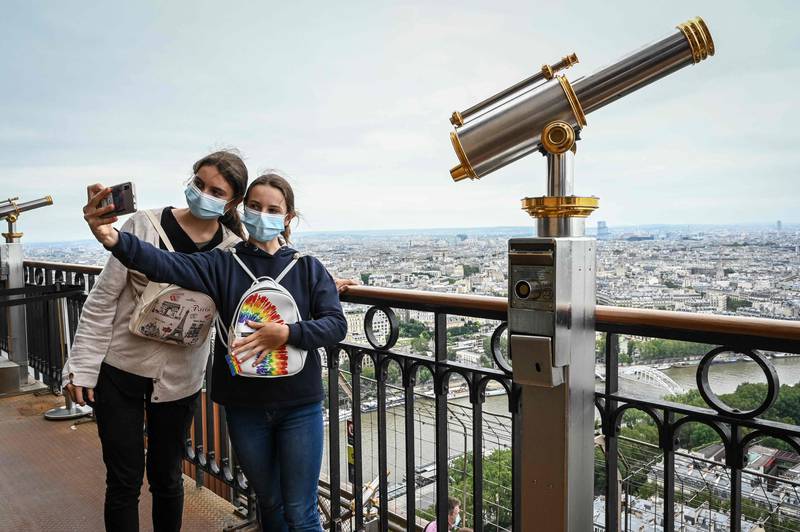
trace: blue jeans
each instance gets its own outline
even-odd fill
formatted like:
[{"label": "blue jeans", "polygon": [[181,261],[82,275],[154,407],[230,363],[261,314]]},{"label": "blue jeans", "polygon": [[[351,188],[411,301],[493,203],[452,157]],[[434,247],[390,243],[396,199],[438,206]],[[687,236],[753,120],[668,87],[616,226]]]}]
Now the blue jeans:
[{"label": "blue jeans", "polygon": [[322,404],[318,402],[284,409],[272,409],[261,407],[226,407],[227,420],[232,444],[244,473],[257,495],[261,526],[265,532],[309,531],[321,532],[317,495],[323,448],[323,427]]}]

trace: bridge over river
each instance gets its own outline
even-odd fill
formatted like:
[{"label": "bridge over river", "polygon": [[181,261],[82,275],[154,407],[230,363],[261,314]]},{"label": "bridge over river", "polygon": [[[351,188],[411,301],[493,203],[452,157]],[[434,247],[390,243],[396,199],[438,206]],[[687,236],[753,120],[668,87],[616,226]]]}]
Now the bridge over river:
[{"label": "bridge over river", "polygon": [[[651,366],[641,365],[619,367],[618,373],[620,379],[632,381],[658,388],[671,395],[684,394],[686,390],[674,380],[662,371]],[[596,379],[602,382],[605,381],[605,365],[595,365],[595,372]]]}]

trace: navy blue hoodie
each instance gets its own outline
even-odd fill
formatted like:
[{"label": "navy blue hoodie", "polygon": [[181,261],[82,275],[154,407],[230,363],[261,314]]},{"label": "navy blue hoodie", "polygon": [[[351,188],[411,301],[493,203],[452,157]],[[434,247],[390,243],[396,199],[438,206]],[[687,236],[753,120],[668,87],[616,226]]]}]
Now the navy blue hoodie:
[{"label": "navy blue hoodie", "polygon": [[[320,401],[324,398],[321,379],[321,360],[315,348],[335,345],[346,337],[347,325],[333,279],[322,264],[314,257],[304,255],[280,283],[294,296],[303,321],[289,325],[289,344],[309,351],[303,369],[297,375],[279,378],[255,378],[232,376],[225,358],[226,349],[221,342],[215,342],[211,389],[211,399],[223,405],[240,406],[289,407]],[[128,268],[140,271],[152,281],[173,284],[207,294],[214,300],[223,323],[230,323],[242,294],[251,286],[252,280],[235,260],[230,252],[217,249],[207,252],[188,254],[161,250],[125,232],[119,232],[119,242],[109,251]],[[285,246],[272,255],[244,241],[235,247],[237,255],[257,277],[262,276],[276,277],[291,261],[296,251]]]}]

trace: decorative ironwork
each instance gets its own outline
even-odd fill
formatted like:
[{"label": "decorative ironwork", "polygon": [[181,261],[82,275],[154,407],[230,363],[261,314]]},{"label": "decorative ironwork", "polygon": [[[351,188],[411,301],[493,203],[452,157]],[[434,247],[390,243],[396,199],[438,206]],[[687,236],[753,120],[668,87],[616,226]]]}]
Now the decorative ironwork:
[{"label": "decorative ironwork", "polygon": [[[761,351],[800,353],[800,342],[785,330],[784,322],[762,320],[780,331],[760,330],[744,319],[724,318],[724,326],[693,326],[706,318],[666,313],[662,324],[645,311],[638,317],[635,310],[598,307],[597,331],[605,333],[604,358],[606,368],[604,390],[596,394],[607,478],[604,523],[597,523],[606,530],[620,530],[620,488],[619,459],[620,425],[626,412],[641,411],[652,419],[658,433],[657,451],[661,454],[660,474],[663,479],[663,513],[660,526],[669,531],[675,527],[675,459],[682,456],[675,440],[689,423],[700,423],[714,430],[725,448],[724,465],[731,488],[726,491],[730,510],[730,531],[740,531],[742,518],[742,478],[748,448],[763,437],[778,438],[800,455],[800,427],[759,418],[780,396],[779,380],[772,364]],[[370,322],[378,311],[385,313],[391,324],[387,342],[377,342],[374,333],[369,346],[344,343],[326,349],[329,417],[330,500],[340,502],[331,506],[329,524],[334,530],[349,518],[356,529],[364,524],[369,501],[359,488],[349,495],[343,488],[338,459],[343,447],[338,435],[339,417],[340,355],[345,354],[348,362],[342,367],[351,374],[346,379],[352,398],[355,472],[354,486],[364,486],[361,412],[365,401],[361,382],[365,360],[373,362],[377,381],[379,465],[385,473],[387,465],[387,381],[389,364],[396,363],[400,368],[405,425],[404,442],[406,449],[405,478],[414,478],[413,450],[416,446],[414,416],[418,403],[413,390],[422,367],[433,375],[435,403],[437,504],[446,512],[448,472],[448,395],[451,376],[458,375],[468,388],[472,422],[472,464],[474,479],[483,475],[483,436],[485,389],[491,380],[499,383],[507,394],[513,436],[512,473],[517,474],[522,454],[517,419],[518,393],[510,379],[512,363],[501,354],[500,339],[505,330],[505,308],[496,298],[462,298],[408,291],[392,291],[392,296],[384,296],[378,291],[355,291],[342,297],[345,302],[369,306]],[[619,389],[619,337],[625,335],[682,340],[714,345],[698,366],[698,388],[707,407],[699,407],[670,401],[622,394]],[[234,500],[248,492],[249,487],[229,444],[224,409],[213,406],[205,389],[201,397],[191,438],[186,442],[186,458],[198,471],[225,485]],[[761,406],[743,413],[724,404],[708,385],[708,371],[714,359],[724,352],[742,353],[763,369],[769,389]],[[500,322],[491,336],[492,358],[500,369],[475,367],[447,359],[447,315],[477,317]],[[418,310],[434,313],[434,357],[428,357],[392,351],[399,336],[399,323],[392,308]],[[57,279],[73,281],[90,291],[100,270],[68,265],[51,266],[26,262],[26,280],[52,284]],[[389,512],[386,474],[380,476],[377,492],[380,523],[386,530],[390,520],[414,531],[414,519],[405,520]],[[473,482],[474,529],[482,529],[485,502],[482,482]],[[404,511],[409,516],[416,516],[416,486],[409,482]],[[84,295],[71,302],[70,323],[75,325]],[[369,328],[365,318],[365,334]]]},{"label": "decorative ironwork", "polygon": [[[699,363],[696,377],[698,389],[706,404],[721,414],[732,417],[745,419],[759,416],[771,407],[777,399],[780,384],[777,372],[772,362],[759,352],[749,349],[737,350],[723,346],[714,349],[706,354]],[[756,408],[750,411],[743,412],[728,406],[718,397],[711,387],[709,381],[709,371],[716,357],[721,353],[740,352],[755,362],[763,371],[767,380],[767,394],[765,400]]]},{"label": "decorative ironwork", "polygon": [[[379,350],[390,350],[396,343],[399,337],[399,322],[393,310],[387,307],[380,307],[374,306],[369,309],[365,315],[364,322],[365,336],[372,347]],[[379,312],[384,314],[389,323],[389,329],[386,341],[382,344],[375,335],[374,326],[375,315]]]}]

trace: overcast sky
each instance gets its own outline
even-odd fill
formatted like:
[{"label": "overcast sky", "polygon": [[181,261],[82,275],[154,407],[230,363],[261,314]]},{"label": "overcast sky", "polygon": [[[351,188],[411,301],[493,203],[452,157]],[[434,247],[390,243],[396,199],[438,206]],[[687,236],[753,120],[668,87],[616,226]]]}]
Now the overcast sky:
[{"label": "overcast sky", "polygon": [[569,2],[266,2],[37,2],[4,0],[0,22],[0,196],[27,200],[51,194],[56,205],[22,215],[20,225],[28,242],[89,238],[80,213],[87,183],[135,181],[140,207],[184,206],[183,187],[194,161],[215,148],[236,147],[242,152],[254,178],[264,168],[278,167],[290,175],[304,219],[299,230],[328,230],[525,225],[531,221],[519,208],[519,198],[545,193],[545,161],[535,154],[477,181],[452,183],[448,171],[457,161],[449,141],[451,111],[467,107],[573,51],[581,63],[566,73],[573,80],[673,32],[675,25],[699,14],[706,20],[716,44],[717,55],[589,115],[576,162],[576,194],[600,196],[600,208],[589,221],[605,220],[611,226],[659,223],[799,222],[798,200],[800,49],[800,7],[793,1]]}]

